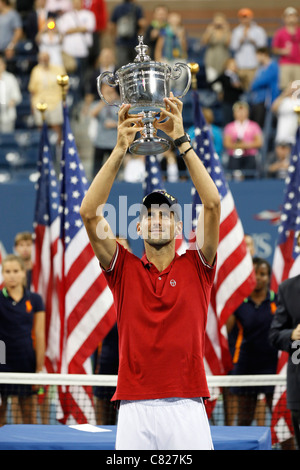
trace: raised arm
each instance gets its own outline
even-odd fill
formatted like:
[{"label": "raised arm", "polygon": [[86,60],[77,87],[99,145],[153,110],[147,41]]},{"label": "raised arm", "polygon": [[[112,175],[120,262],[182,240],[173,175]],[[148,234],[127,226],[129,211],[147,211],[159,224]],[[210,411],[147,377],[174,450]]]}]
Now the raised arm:
[{"label": "raised arm", "polygon": [[[198,156],[193,149],[189,150],[190,144],[186,142],[180,145],[179,149],[181,153],[188,151],[183,157],[195,187],[201,199],[204,209],[201,213],[198,220],[196,234],[197,243],[201,249],[208,263],[212,264],[215,258],[219,240],[220,208],[220,197],[216,186]],[[157,128],[162,130],[174,140],[184,135],[184,128],[182,115],[183,103],[177,98],[173,96],[165,99],[166,105],[166,110],[162,110],[161,117],[157,124]],[[169,118],[166,122],[160,122],[167,117]]]},{"label": "raised arm", "polygon": [[82,202],[80,213],[95,254],[104,268],[108,268],[116,249],[116,239],[108,223],[103,215],[103,209],[108,199],[111,189],[128,148],[133,141],[137,132],[143,129],[142,123],[140,121],[141,117],[138,115],[128,115],[128,111],[131,105],[123,104],[120,109],[119,114],[117,143],[111,154],[94,179]]}]

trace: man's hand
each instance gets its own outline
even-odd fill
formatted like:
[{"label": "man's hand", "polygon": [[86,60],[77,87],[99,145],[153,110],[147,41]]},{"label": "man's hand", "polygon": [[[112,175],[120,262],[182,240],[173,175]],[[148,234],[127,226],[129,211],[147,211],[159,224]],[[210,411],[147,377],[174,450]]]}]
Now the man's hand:
[{"label": "man's hand", "polygon": [[292,331],[291,338],[293,341],[296,340],[300,340],[300,324],[298,324],[296,328]]},{"label": "man's hand", "polygon": [[175,97],[171,94],[170,98],[164,98],[166,105],[166,109],[161,108],[161,113],[159,118],[154,124],[156,128],[161,130],[174,140],[183,136],[185,132],[184,129],[182,114],[183,104],[179,99]]},{"label": "man's hand", "polygon": [[131,106],[130,104],[122,104],[119,111],[118,122],[118,128],[117,147],[121,149],[125,152],[135,139],[136,133],[142,131],[144,127],[142,121],[142,115],[136,114],[138,115],[130,114],[129,116],[128,112]]}]

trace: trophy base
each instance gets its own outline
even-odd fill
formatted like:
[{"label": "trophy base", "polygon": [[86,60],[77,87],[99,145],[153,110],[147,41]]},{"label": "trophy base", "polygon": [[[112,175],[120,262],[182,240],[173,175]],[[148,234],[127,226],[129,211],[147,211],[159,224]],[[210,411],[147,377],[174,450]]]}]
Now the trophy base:
[{"label": "trophy base", "polygon": [[149,138],[141,138],[133,142],[129,148],[129,150],[132,154],[141,155],[146,155],[144,156],[151,155],[162,154],[170,148],[170,143],[166,139],[155,137]]}]

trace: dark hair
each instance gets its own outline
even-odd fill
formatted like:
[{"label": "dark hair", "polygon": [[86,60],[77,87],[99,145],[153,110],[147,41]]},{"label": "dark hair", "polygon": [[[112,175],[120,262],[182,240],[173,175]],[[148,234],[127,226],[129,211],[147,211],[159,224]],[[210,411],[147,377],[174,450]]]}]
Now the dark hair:
[{"label": "dark hair", "polygon": [[253,264],[259,267],[264,264],[267,266],[269,277],[271,274],[271,267],[269,263],[266,259],[259,257],[254,257],[253,260]]}]

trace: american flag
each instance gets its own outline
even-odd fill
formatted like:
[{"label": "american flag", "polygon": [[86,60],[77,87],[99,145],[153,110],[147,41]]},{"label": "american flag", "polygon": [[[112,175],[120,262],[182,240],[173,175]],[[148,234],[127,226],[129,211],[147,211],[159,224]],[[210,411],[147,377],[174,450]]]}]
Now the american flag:
[{"label": "american flag", "polygon": [[46,343],[45,366],[47,371],[53,373],[58,371],[57,366],[59,359],[58,349],[59,325],[58,321],[59,317],[57,290],[54,265],[57,252],[57,246],[59,235],[59,215],[60,193],[59,183],[54,168],[49,141],[47,124],[43,123],[40,142],[39,157],[37,168],[39,172],[39,176],[36,186],[36,197],[33,233],[34,246],[33,251],[32,289],[40,294],[45,302],[46,314]]},{"label": "american flag", "polygon": [[[60,341],[60,373],[79,374],[92,373],[91,356],[97,348],[100,342],[108,333],[116,321],[116,315],[111,292],[102,273],[91,246],[79,212],[82,200],[88,188],[88,183],[83,166],[78,155],[75,139],[71,130],[67,106],[64,105],[63,143],[61,165],[60,235],[59,244],[59,271],[60,283],[59,296],[61,332]],[[71,386],[61,391],[60,396],[64,416],[60,418],[61,422],[94,423],[92,387]]]},{"label": "american flag", "polygon": [[[209,307],[206,334],[206,350],[205,354],[207,374],[218,375],[224,373],[231,367],[231,361],[228,350],[226,334],[224,330],[227,319],[252,291],[256,283],[252,260],[245,243],[243,227],[239,218],[232,195],[227,182],[218,156],[214,149],[211,133],[202,113],[197,92],[193,91],[194,96],[195,150],[217,187],[221,198],[221,212],[219,245],[217,252],[217,264],[216,273],[211,295],[211,301]],[[197,192],[192,187],[192,231],[194,234],[201,207],[201,201]]]},{"label": "american flag", "polygon": [[[284,280],[300,274],[300,252],[297,242],[297,238],[300,233],[300,126],[296,134],[296,141],[291,153],[288,175],[286,179],[285,186],[283,206],[278,229],[278,239],[274,254],[272,268],[271,288],[277,292],[279,286]],[[293,434],[293,427],[291,421],[290,413],[286,407],[286,390],[279,389],[275,387],[273,403],[273,410],[271,427],[273,443],[284,441]],[[287,362],[288,356],[286,352],[280,352],[277,370],[277,374],[286,374]]]}]

